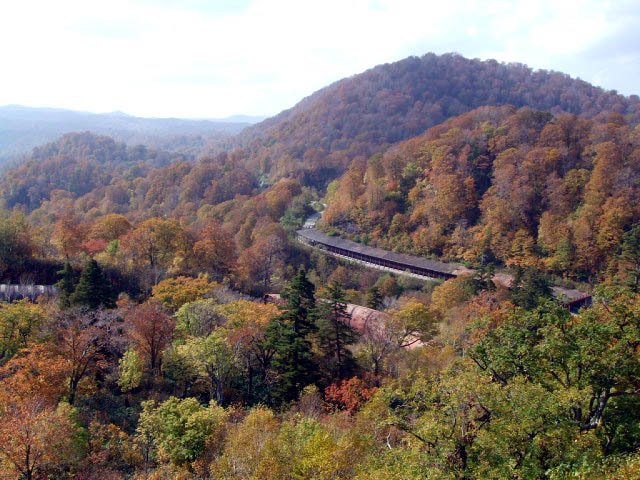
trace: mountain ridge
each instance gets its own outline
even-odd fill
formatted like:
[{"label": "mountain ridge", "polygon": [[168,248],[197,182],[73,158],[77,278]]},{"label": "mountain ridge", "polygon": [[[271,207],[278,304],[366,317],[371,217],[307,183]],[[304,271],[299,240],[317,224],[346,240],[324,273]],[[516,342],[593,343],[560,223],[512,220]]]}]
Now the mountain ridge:
[{"label": "mountain ridge", "polygon": [[[292,107],[264,121],[249,127],[225,142],[225,146],[247,149],[249,166],[270,175],[273,180],[291,175],[307,183],[315,181],[303,178],[319,163],[323,163],[329,176],[344,170],[354,157],[371,155],[387,146],[420,134],[448,119],[484,105],[496,106],[511,105],[556,113],[567,112],[592,118],[604,111],[616,111],[636,123],[640,118],[640,98],[636,95],[626,97],[612,90],[608,91],[560,72],[532,69],[521,63],[502,63],[492,60],[468,59],[456,54],[437,55],[429,53],[421,57],[409,57],[401,61],[379,65],[359,74],[339,80],[311,94]],[[283,156],[292,159],[283,165]]]},{"label": "mountain ridge", "polygon": [[[107,135],[131,145],[145,144],[151,147],[188,153],[199,152],[198,148],[205,148],[208,144],[237,133],[253,122],[263,118],[244,115],[238,115],[220,119],[208,118],[204,119],[156,118],[137,117],[120,111],[104,113],[96,113],[49,107],[34,107],[12,104],[0,106],[0,163],[27,153],[33,148],[57,139],[66,133],[74,132],[91,131],[98,135]],[[185,143],[192,143],[190,152],[185,150]]]}]

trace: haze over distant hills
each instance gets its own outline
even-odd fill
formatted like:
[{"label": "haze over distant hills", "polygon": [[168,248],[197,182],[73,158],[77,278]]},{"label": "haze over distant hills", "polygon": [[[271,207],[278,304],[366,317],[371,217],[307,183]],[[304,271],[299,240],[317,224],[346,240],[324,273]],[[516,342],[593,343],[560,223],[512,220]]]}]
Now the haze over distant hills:
[{"label": "haze over distant hills", "polygon": [[213,142],[229,135],[237,134],[248,125],[261,121],[264,117],[237,115],[221,119],[207,118],[203,119],[147,118],[132,116],[122,112],[101,113],[101,114],[54,108],[38,108],[19,105],[0,106],[0,163],[30,151],[33,147],[52,141],[67,132],[90,131],[96,134],[107,135],[131,145],[142,144],[162,149],[193,153]]}]

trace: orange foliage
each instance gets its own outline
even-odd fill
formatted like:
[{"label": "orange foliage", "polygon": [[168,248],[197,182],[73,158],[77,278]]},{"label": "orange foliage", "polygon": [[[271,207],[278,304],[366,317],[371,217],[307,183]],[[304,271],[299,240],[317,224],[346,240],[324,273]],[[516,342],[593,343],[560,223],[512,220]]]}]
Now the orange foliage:
[{"label": "orange foliage", "polygon": [[328,386],[324,391],[325,399],[333,408],[347,411],[350,415],[358,410],[370,399],[374,396],[378,389],[375,385],[377,378],[372,376],[362,379],[356,376],[349,379],[343,380],[339,383],[334,383]]}]

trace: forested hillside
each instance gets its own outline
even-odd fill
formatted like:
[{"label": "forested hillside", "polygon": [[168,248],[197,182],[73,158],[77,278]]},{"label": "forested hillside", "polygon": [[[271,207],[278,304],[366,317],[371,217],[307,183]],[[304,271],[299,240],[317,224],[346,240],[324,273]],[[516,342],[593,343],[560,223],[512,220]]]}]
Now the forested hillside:
[{"label": "forested hillside", "polygon": [[214,204],[233,198],[237,194],[250,194],[256,181],[255,175],[247,171],[230,156],[222,154],[215,159],[208,157],[197,162],[191,157],[180,154],[149,149],[143,146],[129,147],[108,137],[100,137],[87,132],[66,135],[56,142],[39,147],[18,167],[6,173],[0,186],[0,195],[8,208],[18,207],[29,211],[42,207],[44,202],[66,199],[74,204],[73,210],[78,214],[87,213],[92,209],[98,209],[96,213],[128,213],[146,216],[152,208],[162,208],[162,213],[171,214],[179,199]]},{"label": "forested hillside", "polygon": [[556,113],[567,112],[592,118],[604,112],[615,112],[627,116],[628,121],[637,122],[640,118],[640,99],[636,96],[628,98],[611,91],[607,92],[588,83],[559,72],[535,71],[522,64],[504,64],[493,61],[470,60],[455,54],[438,55],[428,54],[420,58],[412,57],[395,63],[382,65],[335,83],[313,94],[291,109],[243,131],[236,139],[236,144],[249,149],[248,165],[253,169],[267,173],[274,179],[293,174],[305,183],[320,185],[332,176],[343,171],[355,157],[368,157],[389,145],[422,133],[429,127],[483,105],[511,105]]},{"label": "forested hillside", "polygon": [[100,137],[87,132],[67,134],[57,141],[34,149],[31,155],[22,162],[20,166],[4,174],[1,188],[3,200],[8,208],[19,205],[29,210],[37,208],[55,192],[75,198],[97,190],[104,190],[110,186],[117,188],[113,181],[125,175],[131,179],[146,176],[152,168],[156,168],[187,160],[183,155],[147,149],[145,146],[129,147],[108,137]]},{"label": "forested hillside", "polygon": [[596,274],[601,278],[617,272],[616,256],[622,244],[624,233],[640,220],[640,127],[614,112],[593,119],[567,114],[554,115],[550,113],[510,107],[482,107],[449,121],[367,160],[354,161],[341,180],[331,186],[325,224],[364,241],[392,249],[467,260],[476,263],[488,256],[511,267],[536,268],[584,280]]},{"label": "forested hillside", "polygon": [[[330,86],[232,140],[236,148],[196,157],[139,146],[135,148],[89,132],[69,134],[38,148],[0,183],[0,479],[157,480],[468,480],[473,479],[640,480],[640,102],[552,72],[533,72],[526,67],[431,54],[376,68]],[[445,281],[394,274],[349,263],[297,241],[295,233],[326,202],[321,228],[364,243],[473,265]],[[593,295],[593,305],[572,313],[553,296],[553,282],[573,283]],[[497,268],[512,274],[511,282],[494,281]],[[19,290],[44,293],[38,299],[19,298]]]}]

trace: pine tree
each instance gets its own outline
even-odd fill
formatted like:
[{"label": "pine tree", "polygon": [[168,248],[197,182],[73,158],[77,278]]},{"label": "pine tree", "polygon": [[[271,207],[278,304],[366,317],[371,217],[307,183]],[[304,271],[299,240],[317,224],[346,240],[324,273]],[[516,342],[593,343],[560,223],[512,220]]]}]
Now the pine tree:
[{"label": "pine tree", "polygon": [[633,226],[633,228],[623,235],[622,251],[620,257],[621,262],[624,266],[624,271],[627,278],[625,283],[630,287],[633,292],[640,292],[640,224]]},{"label": "pine tree", "polygon": [[553,295],[549,279],[545,276],[535,269],[530,269],[526,270],[518,269],[510,289],[512,300],[516,305],[528,310],[532,310],[538,306],[541,300],[545,298],[552,299]]},{"label": "pine tree", "polygon": [[492,231],[490,225],[485,231],[480,246],[478,254],[478,260],[482,266],[484,266],[495,262],[496,258],[494,253],[491,248],[492,236]]},{"label": "pine tree", "polygon": [[104,275],[98,263],[92,258],[85,266],[83,270],[78,284],[73,294],[70,299],[72,304],[77,305],[84,305],[94,310],[100,307],[111,308],[115,307],[114,296],[110,283]]},{"label": "pine tree", "polygon": [[282,403],[296,399],[300,391],[306,386],[316,381],[318,374],[318,370],[313,354],[309,337],[316,329],[315,323],[316,313],[315,286],[307,279],[305,270],[301,269],[281,296],[287,301],[287,305],[282,313],[270,321],[266,331],[266,347],[274,351],[272,366],[279,376],[276,391],[276,398]]},{"label": "pine tree", "polygon": [[75,275],[73,269],[68,261],[64,265],[63,269],[56,273],[62,277],[56,284],[59,290],[59,303],[61,308],[65,309],[71,307],[71,297],[73,294],[76,286],[75,283]]},{"label": "pine tree", "polygon": [[379,287],[374,286],[367,290],[366,307],[373,309],[378,309],[383,301],[383,297],[378,288]]},{"label": "pine tree", "polygon": [[495,268],[493,263],[488,263],[483,265],[478,269],[476,277],[474,279],[474,288],[477,293],[484,290],[493,291],[496,289],[495,283],[493,281],[493,277],[495,272]]},{"label": "pine tree", "polygon": [[345,294],[341,284],[334,282],[328,288],[328,295],[327,302],[322,305],[318,321],[318,343],[326,361],[324,364],[328,367],[333,378],[344,379],[355,370],[355,362],[348,346],[356,341],[357,336],[355,331],[348,325],[349,316],[346,310]]},{"label": "pine tree", "polygon": [[575,247],[572,240],[571,233],[563,237],[558,243],[555,256],[552,265],[555,270],[562,273],[566,276],[568,271],[571,269],[574,261],[574,257]]}]

